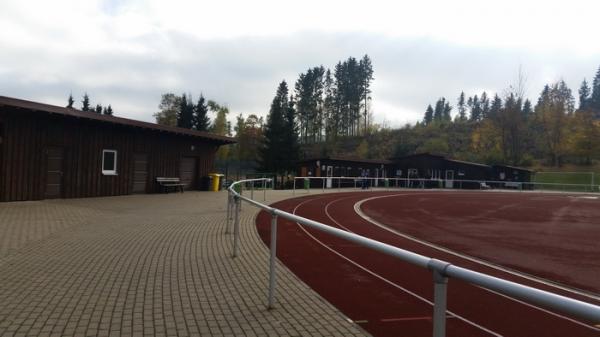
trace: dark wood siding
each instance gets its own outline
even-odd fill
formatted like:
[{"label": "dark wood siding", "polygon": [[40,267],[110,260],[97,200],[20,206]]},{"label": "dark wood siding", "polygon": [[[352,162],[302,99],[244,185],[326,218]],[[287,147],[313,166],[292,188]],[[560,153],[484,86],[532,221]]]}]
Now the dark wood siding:
[{"label": "dark wood siding", "polygon": [[[45,198],[47,183],[47,164],[46,154],[49,148],[63,148],[61,195],[66,198],[121,195],[133,193],[136,166],[135,154],[147,153],[147,180],[146,193],[158,192],[158,187],[155,181],[156,176],[180,177],[180,162],[183,157],[195,158],[196,164],[194,170],[196,179],[206,175],[213,169],[215,155],[218,145],[192,136],[182,135],[115,124],[9,108],[0,106],[0,122],[4,129],[4,135],[0,144],[0,201],[35,200]],[[102,175],[102,153],[104,149],[117,150],[117,175]]]},{"label": "dark wood siding", "polygon": [[147,188],[148,174],[148,155],[144,153],[135,153],[133,158],[134,162],[133,169],[133,184],[132,193],[146,193]]},{"label": "dark wood siding", "polygon": [[63,166],[64,152],[62,148],[55,147],[57,148],[48,148],[46,151],[46,179],[45,198],[60,198],[62,195],[62,188]]}]

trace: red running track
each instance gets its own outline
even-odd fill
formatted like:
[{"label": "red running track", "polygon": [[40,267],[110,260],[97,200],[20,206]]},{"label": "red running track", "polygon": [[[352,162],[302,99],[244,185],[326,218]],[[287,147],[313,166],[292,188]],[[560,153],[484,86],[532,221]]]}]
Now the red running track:
[{"label": "red running track", "polygon": [[[278,208],[393,245],[464,267],[600,305],[599,282],[600,263],[596,257],[600,256],[600,200],[578,196],[525,193],[465,192],[423,191],[419,192],[369,192],[328,194],[291,199],[274,204]],[[432,276],[429,271],[283,219],[278,220],[278,258],[300,278],[351,319],[375,336],[432,336]],[[447,336],[600,336],[600,328],[593,326],[599,322],[584,322],[526,304],[452,278],[449,282]],[[257,219],[258,232],[267,245],[270,237],[270,215],[261,211]]]}]

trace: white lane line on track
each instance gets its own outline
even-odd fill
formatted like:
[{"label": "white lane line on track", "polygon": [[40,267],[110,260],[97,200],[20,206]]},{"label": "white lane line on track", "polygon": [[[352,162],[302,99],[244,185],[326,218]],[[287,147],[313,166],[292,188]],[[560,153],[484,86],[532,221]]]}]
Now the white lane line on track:
[{"label": "white lane line on track", "polygon": [[[297,223],[296,224],[304,233],[326,249],[360,269],[394,287],[432,306],[435,305],[431,301],[391,281],[356,262],[330,247],[318,239],[310,233],[301,224]],[[461,316],[447,309],[447,313],[456,318],[470,325],[488,333],[491,335],[499,337],[504,337],[502,335],[484,327]],[[302,202],[295,206],[292,213],[296,214],[297,209],[304,204],[311,201],[317,200],[322,198],[316,198],[314,199],[309,199]],[[345,226],[339,226],[348,231],[349,231]],[[334,219],[333,221],[337,223]]]},{"label": "white lane line on track", "polygon": [[[381,223],[367,216],[360,208],[363,203],[370,200],[395,196],[404,196],[408,194],[396,194],[392,195],[378,196],[361,200],[354,205],[354,209],[357,214],[370,223],[397,235],[409,240],[440,251],[495,269],[504,272],[546,285],[571,292],[580,295],[595,299],[600,299],[596,296],[579,292],[575,290],[568,288],[540,279],[508,269],[505,269],[500,266],[472,257],[448,249],[416,238],[400,232],[388,227]],[[519,303],[541,311],[554,316],[571,322],[595,331],[600,331],[599,328],[562,315],[548,310],[519,300],[482,287],[476,286],[479,288]],[[338,222],[332,219],[333,222]]]},{"label": "white lane line on track", "polygon": [[[501,266],[475,257],[460,253],[427,241],[422,240],[389,227],[368,216],[362,211],[361,207],[363,203],[372,200],[389,197],[400,196],[429,195],[424,193],[410,194],[403,193],[405,194],[394,194],[381,196],[377,196],[364,199],[354,204],[354,211],[365,220],[383,229],[396,235],[423,245],[464,259],[494,269],[535,282],[571,293],[594,300],[600,301],[600,296],[592,294],[572,288],[541,278]],[[461,193],[464,195],[473,193]]]}]

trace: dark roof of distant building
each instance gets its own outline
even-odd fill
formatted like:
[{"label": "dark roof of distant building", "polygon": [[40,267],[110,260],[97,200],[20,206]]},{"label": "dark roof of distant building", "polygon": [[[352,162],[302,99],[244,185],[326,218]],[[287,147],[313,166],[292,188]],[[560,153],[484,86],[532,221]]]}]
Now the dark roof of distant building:
[{"label": "dark roof of distant building", "polygon": [[389,160],[379,159],[364,159],[353,157],[344,157],[328,156],[323,157],[319,157],[304,159],[298,161],[299,163],[304,162],[308,162],[324,160],[339,161],[351,162],[356,163],[379,164],[392,164],[393,162]]},{"label": "dark roof of distant building", "polygon": [[507,165],[497,164],[495,165],[491,165],[494,167],[501,167],[516,170],[526,171],[531,172],[535,172],[532,170],[520,167],[513,166]]},{"label": "dark roof of distant building", "polygon": [[0,96],[0,106],[6,106],[34,111],[44,112],[50,114],[56,114],[76,118],[81,118],[90,120],[134,127],[187,136],[196,137],[211,141],[220,144],[231,144],[237,142],[234,138],[201,131],[163,125],[147,122],[130,119],[108,115],[99,114],[95,112],[88,112],[75,109],[51,105],[14,98],[4,96]]}]

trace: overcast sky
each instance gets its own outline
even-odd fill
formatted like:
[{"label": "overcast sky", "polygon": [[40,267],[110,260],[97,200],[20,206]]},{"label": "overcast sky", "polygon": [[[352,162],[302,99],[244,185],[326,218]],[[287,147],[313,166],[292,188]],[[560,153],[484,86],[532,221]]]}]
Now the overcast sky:
[{"label": "overcast sky", "polygon": [[266,115],[278,83],[285,78],[292,87],[299,73],[318,65],[333,67],[337,61],[368,54],[373,62],[375,74],[372,110],[377,121],[396,126],[421,119],[426,106],[442,96],[449,97],[454,104],[462,89],[469,96],[485,90],[489,93],[500,92],[516,81],[519,65],[527,77],[527,95],[534,100],[545,84],[564,78],[575,94],[584,77],[591,81],[600,64],[599,24],[600,1],[564,1],[422,1],[259,1],[105,0],[53,1],[1,0],[0,5],[0,95],[65,106],[69,92],[73,93],[78,108],[84,91],[89,94],[93,104],[111,104],[119,116],[150,121],[164,92],[200,94],[228,106],[234,115],[240,113]]}]

